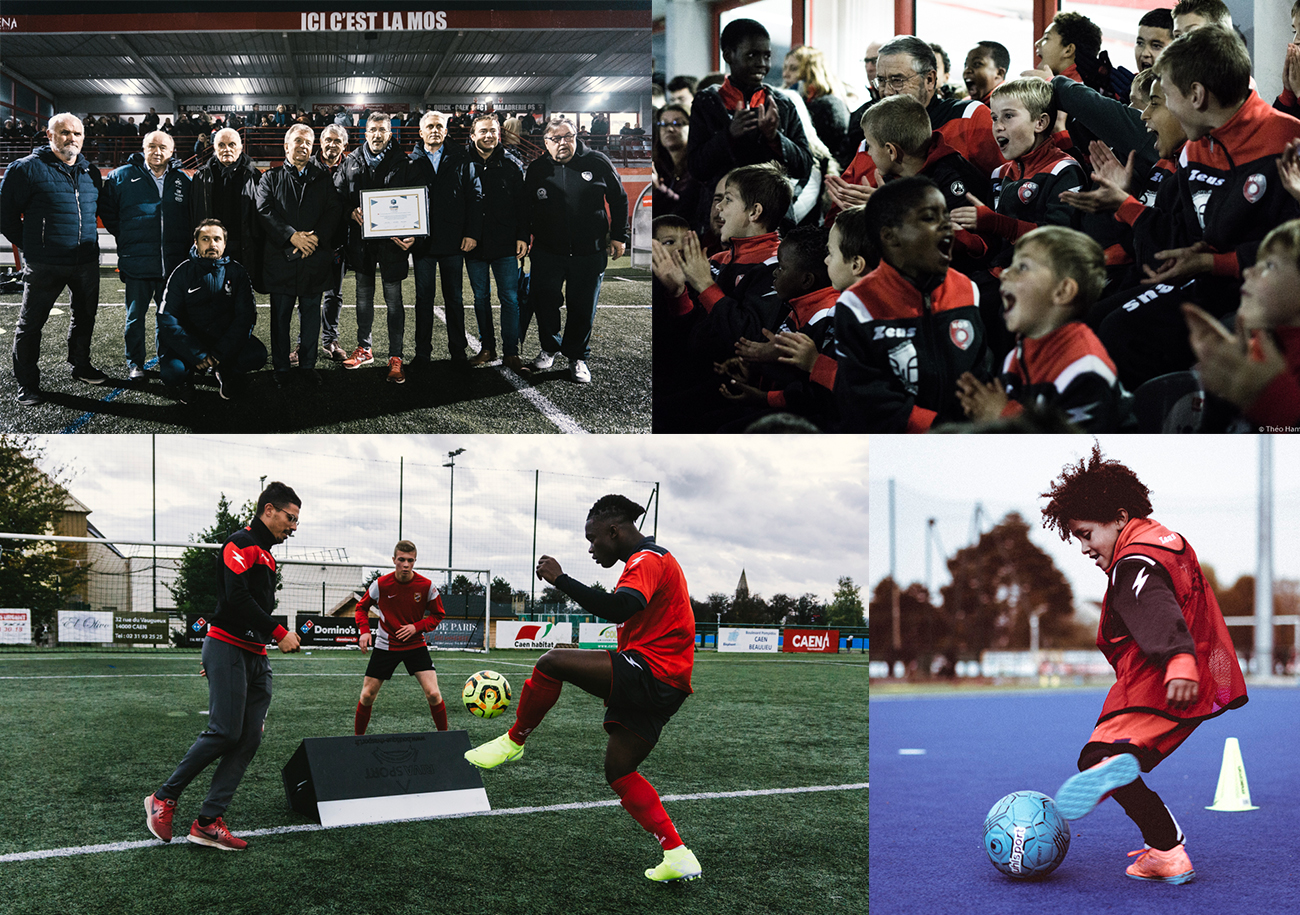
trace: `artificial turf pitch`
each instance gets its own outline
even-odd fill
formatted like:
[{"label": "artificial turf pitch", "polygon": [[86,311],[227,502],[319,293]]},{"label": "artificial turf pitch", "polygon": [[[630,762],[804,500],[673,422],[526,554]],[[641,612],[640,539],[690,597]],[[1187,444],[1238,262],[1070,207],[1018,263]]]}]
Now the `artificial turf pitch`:
[{"label": "artificial turf pitch", "polygon": [[[868,910],[867,789],[867,763],[867,665],[864,655],[755,657],[698,653],[689,698],[640,770],[664,797],[822,786],[836,790],[665,800],[665,807],[703,867],[703,879],[682,885],[653,885],[641,873],[662,857],[660,846],[621,809],[603,777],[604,734],[601,701],[569,685],[529,742],[523,758],[482,774],[488,796],[496,815],[253,835],[247,851],[228,854],[183,841],[207,789],[211,769],[199,776],[180,799],[170,846],[154,841],[145,829],[142,799],[164,781],[206,722],[207,683],[197,676],[198,653],[25,652],[0,654],[0,732],[5,740],[0,780],[0,911],[8,913],[313,913],[485,913],[519,915],[864,913]],[[309,823],[287,806],[279,771],[303,737],[349,735],[366,660],[356,652],[318,652],[288,656],[273,652],[274,694],[262,743],[225,817],[234,834]],[[456,696],[467,675],[487,666],[505,673],[518,696],[537,653],[494,652],[488,656],[441,652],[434,654],[452,728],[466,729],[475,745],[506,730],[514,710],[493,721],[474,719]],[[368,734],[432,730],[432,722],[418,685],[400,671],[378,696]],[[127,842],[123,849],[41,858],[15,854]],[[523,812],[519,810],[611,801],[605,806]]]},{"label": "artificial turf pitch", "polygon": [[[1071,825],[1071,847],[1059,868],[1040,882],[1018,881],[997,872],[982,847],[982,822],[995,801],[1014,790],[1037,790],[1051,796],[1076,769],[1076,760],[1103,706],[1104,688],[1010,693],[969,692],[872,698],[873,796],[869,822],[876,847],[870,901],[873,915],[966,912],[988,915],[1042,915],[1046,913],[1108,913],[1114,915],[1300,913],[1300,842],[1296,827],[1300,770],[1295,750],[1296,721],[1300,719],[1300,692],[1294,689],[1250,687],[1248,704],[1203,723],[1190,738],[1142,780],[1162,797],[1187,837],[1186,848],[1196,872],[1194,881],[1178,886],[1128,878],[1129,851],[1143,848],[1141,832],[1111,799]],[[1239,738],[1254,811],[1212,811],[1226,737]]]},{"label": "artificial turf pitch", "polygon": [[[436,297],[432,368],[420,373],[408,372],[404,385],[385,383],[389,350],[385,307],[378,291],[373,330],[374,365],[350,371],[322,356],[317,365],[323,381],[319,388],[297,378],[285,391],[275,387],[270,367],[269,297],[260,293],[255,335],[268,347],[268,366],[248,377],[246,391],[236,401],[221,400],[211,375],[198,379],[196,396],[188,405],[175,402],[156,371],[155,309],[152,305],[145,325],[149,364],[145,383],[127,382],[122,333],[125,319],[124,288],[112,269],[101,269],[100,304],[92,344],[92,362],[111,379],[105,385],[91,386],[70,379],[65,338],[70,320],[68,292],[63,291],[43,332],[39,366],[46,403],[28,408],[15,403],[16,387],[10,354],[22,291],[0,294],[0,430],[33,433],[85,432],[114,433],[221,432],[242,433],[305,432],[353,434],[444,433],[649,432],[651,356],[650,280],[648,271],[630,268],[626,257],[610,265],[603,282],[591,344],[591,384],[572,382],[566,359],[558,356],[553,369],[523,379],[498,364],[481,369],[457,369],[449,361],[441,290]],[[349,272],[343,281],[340,344],[350,351],[357,344],[354,275]],[[414,274],[402,284],[406,310],[404,358],[414,357]],[[463,292],[470,356],[478,350],[478,331],[467,277]],[[521,356],[527,363],[539,352],[535,319],[521,344]],[[491,281],[498,356],[504,355],[500,330],[500,310]],[[290,334],[297,340],[298,320],[295,313]]]}]

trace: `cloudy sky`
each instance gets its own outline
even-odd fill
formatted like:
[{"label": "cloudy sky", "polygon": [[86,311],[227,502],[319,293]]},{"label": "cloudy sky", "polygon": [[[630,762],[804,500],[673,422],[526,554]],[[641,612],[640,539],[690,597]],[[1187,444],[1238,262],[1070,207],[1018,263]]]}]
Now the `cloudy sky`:
[{"label": "cloudy sky", "polygon": [[[602,495],[617,491],[645,505],[659,482],[658,540],[678,557],[695,597],[734,590],[743,567],[752,592],[764,595],[813,593],[829,601],[840,575],[864,584],[867,577],[868,464],[866,439],[818,436],[699,438],[668,436],[156,436],[44,436],[45,466],[63,465],[72,472],[70,492],[93,510],[90,519],[108,538],[147,540],[153,538],[154,457],[156,453],[157,540],[182,542],[212,524],[218,499],[223,492],[238,506],[259,494],[261,476],[293,485],[303,502],[299,532],[289,543],[296,556],[343,548],[349,560],[389,565],[401,513],[402,535],[419,546],[421,566],[446,566],[448,548],[449,450],[466,449],[456,460],[451,564],[464,568],[489,568],[517,588],[531,589],[535,497],[537,502],[537,552],[553,555],[575,578],[613,586],[621,566],[604,571],[588,557],[582,526],[589,506]],[[644,531],[655,528],[653,502]]]},{"label": "cloudy sky", "polygon": [[[976,504],[983,506],[985,531],[1011,511],[1017,511],[1031,524],[1031,540],[1049,553],[1071,583],[1077,600],[1101,600],[1106,577],[1081,555],[1077,541],[1067,544],[1041,527],[1041,509],[1047,500],[1038,497],[1066,465],[1088,456],[1094,439],[1083,436],[949,436],[918,437],[878,436],[872,439],[871,585],[890,572],[888,480],[895,479],[895,562],[900,582],[926,581],[926,520],[935,517],[939,540],[947,556],[972,542]],[[1153,518],[1186,536],[1202,562],[1214,567],[1221,583],[1229,585],[1242,575],[1256,573],[1259,440],[1252,436],[1099,436],[1104,456],[1125,462],[1152,491]],[[1273,436],[1274,533],[1273,556],[1275,578],[1300,578],[1300,479],[1291,468],[1300,467],[1300,442],[1284,436]],[[932,577],[935,590],[949,581],[944,560],[932,553]]]}]

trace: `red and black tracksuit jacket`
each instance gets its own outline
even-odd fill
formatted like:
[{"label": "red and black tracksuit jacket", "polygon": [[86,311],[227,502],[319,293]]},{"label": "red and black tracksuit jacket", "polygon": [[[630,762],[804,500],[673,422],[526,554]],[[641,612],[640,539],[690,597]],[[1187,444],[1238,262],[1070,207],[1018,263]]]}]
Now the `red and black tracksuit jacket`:
[{"label": "red and black tracksuit jacket", "polygon": [[[1245,411],[1248,418],[1262,429],[1300,428],[1300,327],[1279,327],[1270,331],[1279,345],[1286,363],[1286,370],[1275,377],[1250,407]],[[1256,343],[1252,348],[1252,357],[1261,358]]]},{"label": "red and black tracksuit jacket", "polygon": [[281,641],[289,632],[273,621],[270,615],[275,603],[276,563],[269,550],[277,541],[263,523],[255,518],[248,527],[235,532],[224,543],[218,561],[216,614],[210,621],[208,636],[227,642],[255,654],[265,655],[268,636],[275,641]]},{"label": "red and black tracksuit jacket", "polygon": [[763,364],[764,377],[774,385],[767,393],[769,407],[789,411],[811,419],[821,425],[831,422],[835,415],[833,392],[837,368],[836,353],[833,328],[835,304],[839,293],[831,286],[789,300],[790,313],[777,329],[777,333],[796,332],[809,336],[817,347],[818,355],[811,372],[778,363]]},{"label": "red and black tracksuit jacket", "polygon": [[706,364],[711,372],[712,362],[721,362],[735,355],[735,343],[742,338],[759,341],[764,340],[763,329],[775,330],[786,314],[786,309],[773,288],[773,276],[780,239],[776,231],[757,236],[731,239],[727,249],[713,256],[710,263],[715,284],[694,295],[689,289],[677,299],[675,310],[689,325],[689,355],[694,362]]},{"label": "red and black tracksuit jacket", "polygon": [[1015,416],[1027,407],[1056,410],[1070,422],[1087,431],[1116,431],[1119,425],[1122,390],[1115,367],[1106,350],[1092,330],[1080,322],[1070,322],[1040,338],[1019,338],[1014,349],[1007,356],[999,379],[1011,400],[1001,414],[1005,417]]},{"label": "red and black tracksuit jacket", "polygon": [[977,287],[964,275],[953,269],[918,286],[883,260],[879,266],[841,294],[836,304],[834,326],[838,365],[834,390],[844,432],[924,432],[937,421],[964,421],[965,415],[956,396],[956,379],[968,370],[984,381],[989,377],[989,355],[979,311]]},{"label": "red and black tracksuit jacket", "polygon": [[[1086,175],[1079,163],[1050,142],[1045,142],[1015,161],[1005,163],[992,174],[994,208],[977,207],[977,230],[982,234],[994,236],[1011,243],[1041,225],[1071,226],[1075,210],[1059,200],[1061,192],[1083,190],[1087,185]],[[994,260],[997,265],[1004,267],[1011,262],[1012,250],[1008,244]]]},{"label": "red and black tracksuit jacket", "polygon": [[[930,178],[942,192],[949,210],[971,205],[966,193],[973,194],[978,200],[992,200],[992,185],[988,176],[946,141],[941,131],[934,131],[920,174]],[[967,274],[976,262],[988,254],[988,244],[980,236],[967,230],[955,227],[954,268]]]},{"label": "red and black tracksuit jacket", "polygon": [[[1140,198],[1130,195],[1113,215],[1114,221],[1128,227],[1130,234],[1125,243],[1135,264],[1157,267],[1156,251],[1169,250],[1172,233],[1172,217],[1180,191],[1176,174],[1178,166],[1176,160],[1162,159],[1157,161],[1147,179],[1147,188]],[[1107,264],[1112,264],[1111,251],[1107,249]],[[1136,285],[1142,276],[1134,276],[1132,285]],[[1181,148],[1174,156],[1180,156]]]}]

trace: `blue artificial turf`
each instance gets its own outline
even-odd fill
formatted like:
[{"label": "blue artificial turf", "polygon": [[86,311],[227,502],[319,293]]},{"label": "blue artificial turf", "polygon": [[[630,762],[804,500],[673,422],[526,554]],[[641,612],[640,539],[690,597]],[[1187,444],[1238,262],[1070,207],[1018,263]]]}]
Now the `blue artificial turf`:
[{"label": "blue artificial turf", "polygon": [[[997,694],[975,693],[872,699],[870,720],[871,776],[871,915],[902,913],[998,915],[1057,913],[1297,915],[1300,905],[1300,690],[1255,688],[1246,706],[1209,721],[1143,780],[1163,798],[1184,831],[1197,879],[1183,886],[1147,883],[1126,877],[1127,852],[1144,847],[1140,832],[1114,800],[1107,800],[1091,814],[1072,823],[1071,850],[1058,870],[1040,883],[1019,882],[1001,875],[989,862],[982,846],[982,822],[993,802],[1013,790],[1039,790],[1051,796],[1072,773],[1102,705],[1105,690],[1091,689]],[[1226,737],[1239,738],[1255,812],[1211,812]],[[899,750],[925,750],[924,754],[902,754]]]}]

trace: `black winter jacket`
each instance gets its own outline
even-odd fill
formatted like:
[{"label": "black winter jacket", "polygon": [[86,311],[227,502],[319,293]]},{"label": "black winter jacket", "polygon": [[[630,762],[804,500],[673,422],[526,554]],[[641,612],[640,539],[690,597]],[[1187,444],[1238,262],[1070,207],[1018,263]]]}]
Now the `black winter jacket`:
[{"label": "black winter jacket", "polygon": [[[341,233],[343,214],[342,203],[327,172],[314,162],[309,162],[301,176],[289,162],[264,172],[258,183],[256,201],[264,232],[263,259],[263,280],[269,292],[296,295],[314,295],[332,287],[335,278],[333,253]],[[315,232],[319,245],[311,256],[304,258],[288,241],[295,231]]]},{"label": "black winter jacket", "polygon": [[407,261],[409,252],[403,250],[390,238],[364,238],[362,226],[350,216],[360,205],[361,190],[408,187],[415,183],[407,179],[409,162],[394,139],[389,144],[380,152],[377,163],[372,166],[367,159],[364,143],[346,156],[334,175],[334,184],[341,198],[345,226],[347,231],[345,251],[348,266],[357,273],[373,276],[378,262],[385,282],[404,280],[408,271]]},{"label": "black winter jacket", "polygon": [[591,255],[605,250],[610,240],[626,243],[628,235],[627,196],[618,173],[607,156],[586,146],[581,140],[576,140],[576,152],[567,162],[559,163],[548,154],[536,159],[528,167],[524,182],[524,195],[529,207],[529,224],[533,240],[533,250],[556,255]]},{"label": "black winter jacket", "polygon": [[266,292],[261,280],[261,268],[263,253],[263,230],[256,206],[256,190],[261,173],[253,164],[247,153],[243,152],[231,167],[224,166],[214,157],[193,174],[190,192],[192,226],[208,218],[218,218],[226,227],[226,256],[244,266],[257,290]]},{"label": "black winter jacket", "polygon": [[416,240],[411,252],[418,257],[432,256],[441,257],[460,254],[462,240],[467,237],[479,241],[482,231],[483,213],[475,191],[470,171],[470,162],[464,149],[444,144],[438,170],[436,174],[423,145],[418,144],[408,159],[407,183],[411,186],[425,185],[428,189],[430,235]]},{"label": "black winter jacket", "polygon": [[157,316],[160,356],[169,353],[183,356],[191,363],[201,361],[210,355],[223,362],[237,354],[250,337],[257,318],[255,301],[248,274],[242,265],[228,257],[212,260],[199,256],[195,248],[191,248],[190,258],[176,269],[168,280]]},{"label": "black winter jacket", "polygon": [[524,180],[522,170],[499,144],[484,161],[471,142],[466,149],[470,170],[470,177],[476,189],[481,213],[481,234],[478,245],[466,257],[478,260],[493,260],[516,255],[516,241],[529,242],[529,231],[524,194]]}]

